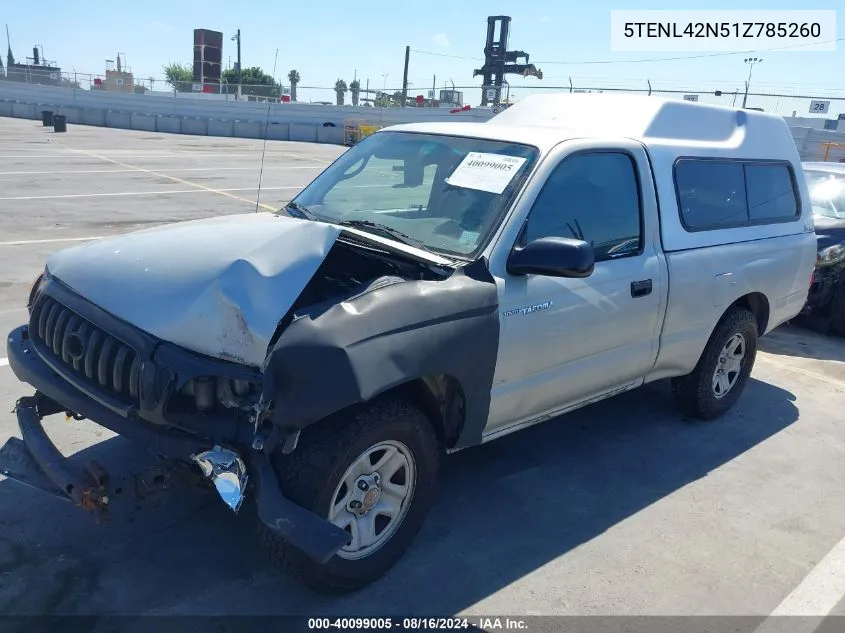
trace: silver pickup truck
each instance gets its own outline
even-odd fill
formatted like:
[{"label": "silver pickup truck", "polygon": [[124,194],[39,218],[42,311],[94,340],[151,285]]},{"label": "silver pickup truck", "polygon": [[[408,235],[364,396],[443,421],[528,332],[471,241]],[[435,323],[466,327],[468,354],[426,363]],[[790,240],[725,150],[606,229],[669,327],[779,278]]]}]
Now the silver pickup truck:
[{"label": "silver pickup truck", "polygon": [[737,402],[753,368],[758,338],[799,313],[807,297],[816,257],[816,236],[798,152],[785,121],[769,114],[647,97],[588,95],[530,96],[484,123],[434,123],[397,126],[379,131],[348,150],[279,212],[225,216],[155,228],[74,247],[54,254],[29,294],[29,321],[8,335],[8,356],[15,375],[36,390],[15,406],[22,439],[12,438],[0,452],[0,468],[6,476],[71,499],[86,509],[103,513],[114,499],[106,474],[60,455],[44,430],[43,419],[56,413],[91,419],[159,455],[195,465],[233,511],[254,507],[259,538],[273,558],[314,588],[328,593],[356,590],[384,574],[407,550],[434,499],[440,458],[656,380],[669,379],[682,413],[703,420],[718,418]]}]

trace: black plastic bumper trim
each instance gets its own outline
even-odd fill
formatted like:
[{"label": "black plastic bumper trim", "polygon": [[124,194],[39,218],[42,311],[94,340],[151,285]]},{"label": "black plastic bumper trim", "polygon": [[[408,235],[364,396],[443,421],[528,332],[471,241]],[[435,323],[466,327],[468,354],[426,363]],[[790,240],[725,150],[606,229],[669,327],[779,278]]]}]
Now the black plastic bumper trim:
[{"label": "black plastic bumper trim", "polygon": [[[93,472],[80,468],[61,454],[50,440],[41,423],[42,417],[65,411],[76,413],[160,455],[184,460],[213,446],[213,442],[168,429],[154,426],[144,420],[124,418],[89,397],[68,383],[40,358],[27,334],[27,326],[21,326],[9,334],[7,347],[10,366],[17,378],[37,388],[37,395],[19,400],[16,412],[23,440],[34,461],[49,481],[72,500],[86,509],[101,509],[107,503],[108,493],[103,481]],[[324,563],[349,541],[349,533],[286,498],[279,489],[270,461],[265,454],[249,450],[247,458],[255,486],[259,520],[275,533],[314,559]],[[16,479],[31,486],[40,473],[29,473],[28,481]],[[5,468],[0,454],[0,472]],[[14,478],[10,468],[10,478]]]},{"label": "black plastic bumper trim", "polygon": [[42,415],[41,406],[45,408],[44,414],[56,413],[54,403],[47,401],[37,393],[37,395],[19,399],[15,409],[18,423],[23,440],[34,461],[52,483],[71,500],[85,509],[93,511],[104,511],[109,500],[105,482],[99,475],[98,468],[94,465],[86,469],[80,468],[60,452],[52,442],[41,424]]}]

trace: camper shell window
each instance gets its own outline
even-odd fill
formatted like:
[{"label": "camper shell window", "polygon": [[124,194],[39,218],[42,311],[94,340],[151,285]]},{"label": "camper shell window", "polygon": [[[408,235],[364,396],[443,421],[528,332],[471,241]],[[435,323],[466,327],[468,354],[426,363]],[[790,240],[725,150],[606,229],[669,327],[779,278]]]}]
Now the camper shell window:
[{"label": "camper shell window", "polygon": [[800,199],[791,163],[780,161],[744,161],[732,159],[682,158],[676,161],[674,171],[675,185],[682,225],[691,232],[794,221],[801,216]]}]

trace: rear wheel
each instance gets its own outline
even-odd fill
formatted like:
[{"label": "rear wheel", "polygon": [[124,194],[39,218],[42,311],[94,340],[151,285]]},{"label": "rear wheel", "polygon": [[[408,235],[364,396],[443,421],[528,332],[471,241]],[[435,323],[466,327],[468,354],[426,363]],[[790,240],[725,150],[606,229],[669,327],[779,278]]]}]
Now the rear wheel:
[{"label": "rear wheel", "polygon": [[351,541],[326,564],[317,563],[260,524],[259,539],[273,560],[313,589],[325,593],[344,593],[362,588],[388,571],[403,555],[420,529],[434,496],[440,451],[431,423],[419,409],[402,400],[390,398],[358,408],[354,412],[336,416],[304,430],[296,449],[291,455],[276,455],[274,465],[282,492],[290,499],[349,532]]},{"label": "rear wheel", "polygon": [[755,315],[745,308],[734,307],[726,313],[715,329],[695,369],[688,376],[672,379],[673,394],[680,409],[687,415],[705,420],[717,418],[727,412],[735,403],[744,389],[756,358],[758,333]]}]

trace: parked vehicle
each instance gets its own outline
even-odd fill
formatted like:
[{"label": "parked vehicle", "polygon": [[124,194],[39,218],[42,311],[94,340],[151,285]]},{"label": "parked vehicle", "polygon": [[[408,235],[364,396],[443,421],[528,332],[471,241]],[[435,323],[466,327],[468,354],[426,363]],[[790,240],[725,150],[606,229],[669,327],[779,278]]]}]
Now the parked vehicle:
[{"label": "parked vehicle", "polygon": [[845,239],[845,164],[821,162],[804,162],[803,167],[808,185],[818,243],[817,261],[807,302],[802,312],[820,330],[845,336]]},{"label": "parked vehicle", "polygon": [[530,96],[485,123],[452,122],[403,125],[380,130],[346,151],[280,212],[227,216],[150,229],[76,246],[53,255],[30,292],[29,321],[8,336],[9,363],[18,378],[37,390],[15,407],[22,437],[4,447],[3,472],[101,512],[112,498],[103,480],[58,454],[41,424],[44,416],[69,411],[135,440],[155,453],[197,463],[229,507],[238,512],[245,494],[255,495],[260,539],[271,556],[317,590],[335,592],[359,589],[388,570],[409,547],[434,499],[440,455],[478,445],[653,381],[669,378],[681,412],[704,421],[719,417],[737,403],[754,365],[758,338],[799,313],[806,300],[816,255],[810,203],[796,147],[784,119],[767,114],[650,97],[595,94]]}]

